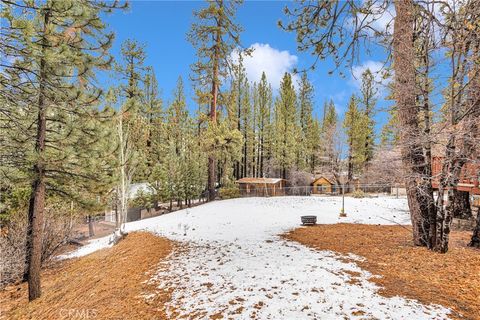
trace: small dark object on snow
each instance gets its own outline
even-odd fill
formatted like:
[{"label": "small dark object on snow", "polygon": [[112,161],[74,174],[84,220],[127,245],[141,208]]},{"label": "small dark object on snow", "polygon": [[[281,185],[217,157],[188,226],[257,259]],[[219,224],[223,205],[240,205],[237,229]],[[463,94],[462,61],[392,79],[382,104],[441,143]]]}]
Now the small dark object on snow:
[{"label": "small dark object on snow", "polygon": [[317,216],[301,216],[301,220],[303,225],[315,225],[317,220]]}]

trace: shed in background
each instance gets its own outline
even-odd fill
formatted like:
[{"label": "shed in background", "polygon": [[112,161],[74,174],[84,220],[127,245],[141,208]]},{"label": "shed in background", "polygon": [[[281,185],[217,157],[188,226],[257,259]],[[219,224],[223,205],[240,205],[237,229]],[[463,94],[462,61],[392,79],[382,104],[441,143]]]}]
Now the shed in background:
[{"label": "shed in background", "polygon": [[258,178],[246,177],[235,181],[239,186],[241,196],[282,196],[286,194],[286,180],[279,178]]},{"label": "shed in background", "polygon": [[314,194],[329,194],[337,192],[336,184],[335,184],[329,179],[323,176],[321,176],[317,178],[312,182],[313,189],[312,190],[313,195]]}]

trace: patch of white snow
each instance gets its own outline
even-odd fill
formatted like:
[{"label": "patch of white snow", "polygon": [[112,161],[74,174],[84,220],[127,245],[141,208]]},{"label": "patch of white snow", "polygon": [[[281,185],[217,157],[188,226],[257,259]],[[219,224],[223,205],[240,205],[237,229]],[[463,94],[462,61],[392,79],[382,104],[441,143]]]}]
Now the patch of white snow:
[{"label": "patch of white snow", "polygon": [[[174,287],[172,301],[167,304],[167,311],[175,311],[188,318],[193,314],[198,314],[205,318],[218,313],[234,319],[336,319],[344,317],[352,319],[368,318],[391,319],[445,319],[450,311],[440,306],[426,306],[415,301],[399,297],[387,298],[379,295],[377,286],[368,280],[372,276],[352,262],[346,263],[334,252],[313,250],[302,245],[281,239],[278,235],[299,226],[301,215],[317,215],[317,223],[330,224],[342,222],[372,224],[410,224],[406,199],[387,197],[357,199],[345,197],[345,210],[347,217],[340,219],[341,197],[275,197],[271,198],[247,198],[218,201],[157,217],[126,224],[126,231],[147,230],[184,244],[182,250],[175,252],[165,261],[161,262],[156,273],[151,280],[162,290]],[[108,245],[108,240],[97,239],[73,253],[69,257],[85,255]],[[352,281],[352,272],[360,274]],[[363,258],[351,255],[355,259]]]}]

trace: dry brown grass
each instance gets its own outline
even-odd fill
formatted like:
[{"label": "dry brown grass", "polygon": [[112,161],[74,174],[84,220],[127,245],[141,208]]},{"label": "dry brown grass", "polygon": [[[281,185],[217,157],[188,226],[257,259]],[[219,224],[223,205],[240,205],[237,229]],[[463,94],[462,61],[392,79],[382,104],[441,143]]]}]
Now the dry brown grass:
[{"label": "dry brown grass", "polygon": [[63,262],[42,272],[42,297],[31,303],[27,302],[26,283],[10,287],[0,294],[0,305],[3,310],[0,314],[0,318],[11,319],[147,319],[167,319],[162,305],[171,298],[168,293],[161,293],[152,301],[147,302],[139,295],[152,292],[153,288],[143,282],[149,279],[149,272],[154,271],[157,264],[171,252],[173,246],[170,241],[153,235],[149,233],[132,233],[115,246],[78,259]]},{"label": "dry brown grass", "polygon": [[365,262],[357,262],[360,266],[374,274],[383,277],[371,279],[382,287],[380,294],[387,296],[402,296],[418,300],[424,303],[431,303],[440,304],[451,308],[468,319],[480,319],[480,250],[467,247],[470,232],[454,232],[451,236],[451,243],[450,250],[445,254],[434,253],[424,248],[413,246],[409,231],[400,226],[384,226],[349,224],[337,224],[335,225],[321,225],[305,228],[299,228],[285,235],[286,238],[320,250],[330,250],[345,254],[352,253],[366,258]]}]

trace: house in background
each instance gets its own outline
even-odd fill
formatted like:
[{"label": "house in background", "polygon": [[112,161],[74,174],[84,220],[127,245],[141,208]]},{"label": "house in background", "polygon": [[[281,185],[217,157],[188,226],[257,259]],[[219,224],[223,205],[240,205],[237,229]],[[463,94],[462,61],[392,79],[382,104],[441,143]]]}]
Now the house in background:
[{"label": "house in background", "polygon": [[[455,188],[457,190],[470,193],[472,195],[480,195],[480,163],[476,163],[472,161],[469,161],[462,167],[460,175],[460,179],[457,184]],[[441,174],[444,158],[442,157],[434,156],[432,160],[432,175],[434,178],[432,181],[433,188],[438,190],[439,184],[439,178]]]},{"label": "house in background", "polygon": [[[439,189],[440,179],[445,158],[445,147],[448,143],[449,139],[449,134],[453,131],[463,130],[461,124],[461,123],[454,126],[439,123],[432,127],[432,133],[435,138],[435,142],[432,147],[432,178],[433,176],[432,185],[435,191]],[[480,196],[480,149],[476,149],[474,153],[461,169],[459,180],[456,186],[453,188],[461,192],[469,193],[469,195],[475,197],[474,199]],[[461,142],[457,141],[457,145]]]},{"label": "house in background", "polygon": [[144,183],[136,183],[130,184],[130,185],[127,192],[129,201],[130,200],[135,199],[141,196],[148,196],[156,194],[156,190],[155,189],[151,184],[147,182],[142,182]]},{"label": "house in background", "polygon": [[[139,206],[132,206],[131,202],[140,197],[149,196],[156,194],[155,188],[149,183],[145,182],[141,183],[134,183],[129,185],[127,192],[127,196],[129,203],[129,207],[127,213],[127,222],[135,221],[143,219],[149,217],[154,216],[158,214],[158,208],[146,208]],[[115,201],[110,209],[109,207],[105,212],[105,221],[113,223],[117,221],[118,210]]]},{"label": "house in background", "polygon": [[338,192],[338,188],[336,184],[330,179],[324,176],[321,176],[317,178],[312,182],[312,194],[329,194]]},{"label": "house in background", "polygon": [[286,194],[286,180],[279,178],[251,178],[247,177],[237,180],[236,182],[239,186],[241,196],[282,196]]}]

